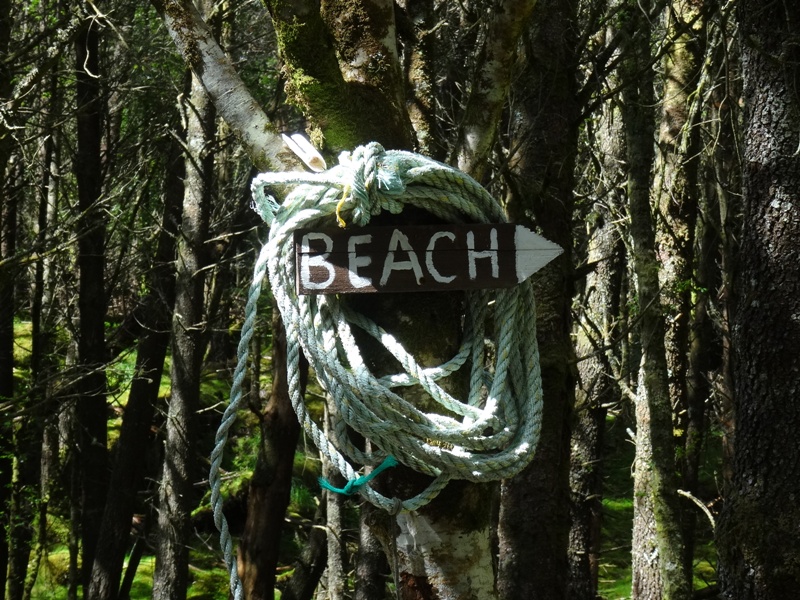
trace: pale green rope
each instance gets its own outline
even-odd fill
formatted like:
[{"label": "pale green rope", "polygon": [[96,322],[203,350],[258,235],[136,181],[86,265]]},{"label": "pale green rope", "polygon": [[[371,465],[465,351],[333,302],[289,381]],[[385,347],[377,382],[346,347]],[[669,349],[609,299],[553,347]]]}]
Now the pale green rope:
[{"label": "pale green rope", "polygon": [[[365,316],[350,310],[336,295],[298,295],[295,290],[294,230],[330,227],[341,218],[349,225],[362,226],[382,211],[399,214],[406,205],[416,206],[449,222],[497,223],[506,221],[501,207],[476,181],[449,166],[410,152],[388,151],[373,142],[339,158],[340,164],[322,173],[267,173],[257,176],[252,183],[255,210],[271,225],[269,237],[258,258],[248,299],[230,402],[222,418],[211,459],[211,502],[231,580],[231,590],[236,600],[242,598],[230,534],[222,511],[220,465],[229,430],[242,400],[242,387],[262,280],[267,275],[286,330],[288,384],[291,403],[303,428],[325,457],[349,482],[339,493],[358,493],[373,504],[391,512],[417,510],[432,500],[452,478],[480,482],[512,477],[530,463],[539,437],[542,412],[542,394],[532,285],[527,281],[492,295],[484,289],[467,293],[467,311],[462,344],[454,358],[437,367],[421,367],[394,337]],[[380,495],[367,483],[382,470],[397,461],[435,479],[419,495],[403,500]],[[327,436],[310,417],[301,391],[299,362],[303,352],[322,387],[335,403],[339,416]],[[380,342],[402,365],[403,373],[377,378],[367,367],[351,329],[356,326]],[[423,412],[392,389],[416,384],[452,416]],[[436,382],[465,366],[469,369],[470,392],[463,401],[451,396]],[[490,298],[494,297],[494,360],[487,359],[486,322]],[[374,452],[361,451],[350,438],[350,428],[373,442]],[[291,188],[283,205],[278,205],[266,190],[282,186]],[[352,464],[376,467],[370,475],[359,476]]]}]

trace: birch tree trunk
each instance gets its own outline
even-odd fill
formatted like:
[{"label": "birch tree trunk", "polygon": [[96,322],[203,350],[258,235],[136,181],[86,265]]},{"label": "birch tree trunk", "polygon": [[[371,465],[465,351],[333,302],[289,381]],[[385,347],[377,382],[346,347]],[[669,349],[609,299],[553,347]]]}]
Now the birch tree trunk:
[{"label": "birch tree trunk", "polygon": [[489,20],[485,39],[478,49],[477,63],[461,126],[458,131],[458,140],[452,154],[451,162],[461,170],[470,174],[480,182],[486,170],[496,138],[502,112],[510,89],[519,41],[526,29],[537,0],[502,0],[494,4],[486,16]]},{"label": "birch tree trunk", "polygon": [[744,94],[744,224],[736,285],[736,307],[733,336],[736,376],[734,402],[736,421],[733,477],[716,533],[720,552],[721,581],[724,597],[739,600],[789,598],[800,588],[800,533],[796,524],[800,521],[800,457],[796,432],[800,417],[797,395],[800,385],[796,348],[800,347],[800,245],[800,214],[797,202],[800,195],[800,162],[797,157],[797,133],[800,128],[800,100],[796,84],[800,79],[800,55],[795,34],[800,26],[800,4],[783,3],[767,11],[761,2],[746,0],[739,5]]}]

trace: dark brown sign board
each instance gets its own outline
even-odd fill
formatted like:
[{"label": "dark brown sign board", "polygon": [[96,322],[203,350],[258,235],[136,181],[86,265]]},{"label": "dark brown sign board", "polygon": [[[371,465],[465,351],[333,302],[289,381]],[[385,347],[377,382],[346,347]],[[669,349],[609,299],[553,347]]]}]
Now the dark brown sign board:
[{"label": "dark brown sign board", "polygon": [[521,282],[562,253],[562,249],[523,226],[512,224],[371,227],[347,229],[301,230],[294,232],[296,263],[296,286],[298,294],[314,294],[460,290],[509,287]]}]

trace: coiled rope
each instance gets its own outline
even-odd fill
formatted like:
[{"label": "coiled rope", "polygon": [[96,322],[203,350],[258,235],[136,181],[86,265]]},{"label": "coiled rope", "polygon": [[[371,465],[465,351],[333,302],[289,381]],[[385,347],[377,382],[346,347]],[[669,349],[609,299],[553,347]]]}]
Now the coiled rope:
[{"label": "coiled rope", "polygon": [[[271,228],[257,260],[248,298],[229,404],[224,413],[211,457],[211,503],[231,581],[231,592],[239,600],[242,592],[235,565],[232,541],[222,509],[220,466],[229,431],[243,397],[242,389],[262,281],[267,275],[286,330],[288,384],[291,401],[302,427],[324,456],[349,482],[340,493],[358,493],[376,506],[393,513],[416,510],[433,500],[452,478],[480,482],[512,477],[531,461],[541,428],[542,394],[532,286],[529,281],[493,294],[485,290],[467,292],[463,339],[456,356],[438,367],[422,367],[393,335],[351,309],[335,295],[298,295],[295,291],[294,230],[330,226],[334,220],[364,227],[379,212],[400,213],[406,205],[416,206],[448,222],[496,223],[506,221],[500,205],[475,180],[451,167],[416,154],[400,151],[385,151],[378,143],[372,143],[340,156],[340,164],[322,173],[262,173],[252,181],[254,207]],[[435,478],[423,492],[409,499],[387,498],[368,485],[370,476],[359,476],[353,464],[384,469],[396,461]],[[303,351],[320,384],[337,406],[338,416],[327,436],[309,414],[301,392],[299,362]],[[369,370],[356,343],[352,328],[359,328],[380,342],[402,364],[403,372],[378,378]],[[425,413],[402,397],[395,389],[418,385],[449,414]],[[462,400],[454,398],[436,382],[464,367],[469,369],[470,393]],[[486,350],[490,299],[494,298],[493,358]],[[375,451],[365,453],[352,442],[348,427],[370,440]],[[294,186],[280,206],[265,190],[278,186]]]}]

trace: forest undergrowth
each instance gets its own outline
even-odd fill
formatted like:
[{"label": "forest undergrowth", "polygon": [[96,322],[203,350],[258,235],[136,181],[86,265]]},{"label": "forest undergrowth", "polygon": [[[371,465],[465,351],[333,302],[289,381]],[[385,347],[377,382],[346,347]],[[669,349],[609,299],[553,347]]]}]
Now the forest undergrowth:
[{"label": "forest undergrowth", "polygon": [[[631,597],[631,536],[633,513],[633,491],[632,468],[634,448],[631,436],[632,419],[629,409],[624,408],[607,419],[602,530],[602,547],[599,565],[599,592],[605,600],[623,600]],[[321,472],[321,465],[312,443],[301,437],[295,456],[293,485],[287,515],[287,526],[282,537],[282,558],[276,586],[292,574],[292,563],[299,556],[313,522],[320,491],[317,479]],[[226,600],[228,580],[211,517],[208,490],[198,489],[198,506],[195,512],[195,537],[191,552],[189,600]],[[68,515],[54,502],[48,517],[48,543],[39,556],[38,571],[30,600],[66,600],[68,596],[69,543],[70,533]],[[242,497],[254,465],[259,441],[257,418],[244,410],[226,452],[224,496],[243,506]],[[109,443],[112,447],[116,439],[136,361],[135,349],[124,352],[109,370],[111,395],[109,415]],[[203,447],[210,448],[216,424],[223,409],[230,385],[229,369],[213,368],[205,373],[201,390],[205,422]],[[716,553],[710,524],[698,510],[698,536],[694,564],[694,590],[701,590],[716,583]],[[155,560],[152,547],[148,545],[145,532],[144,550],[136,568],[129,600],[151,599]],[[27,368],[30,351],[30,324],[19,320],[15,325],[17,375],[20,385],[29,385]],[[701,487],[717,487],[719,475],[712,467],[719,464],[719,440],[712,435],[706,445],[706,457],[701,477]],[[346,546],[351,557],[355,555],[358,519],[355,505],[350,504],[345,519]],[[141,510],[144,515],[156,493],[151,489],[149,495],[142,495]],[[165,400],[169,393],[169,377],[163,375],[160,396]],[[321,391],[312,383],[308,393],[321,399]],[[262,373],[268,373],[268,352],[264,352]],[[124,565],[127,570],[132,562],[129,554]],[[141,531],[131,536],[132,547]],[[264,381],[261,389],[268,389],[268,381]]]}]

